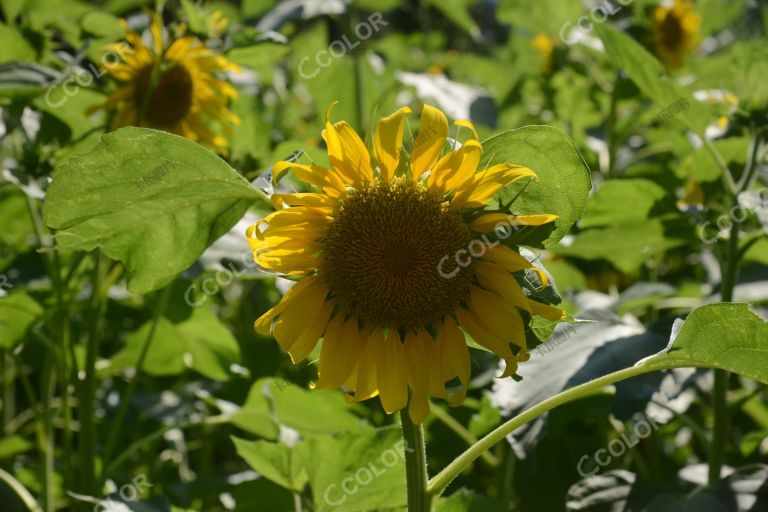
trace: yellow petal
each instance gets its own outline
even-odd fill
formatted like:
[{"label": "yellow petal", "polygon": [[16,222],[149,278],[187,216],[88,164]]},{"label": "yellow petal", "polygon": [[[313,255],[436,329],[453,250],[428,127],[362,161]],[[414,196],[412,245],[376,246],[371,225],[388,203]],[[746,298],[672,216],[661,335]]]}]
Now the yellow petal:
[{"label": "yellow petal", "polygon": [[457,308],[455,312],[460,327],[468,333],[475,342],[501,357],[505,359],[513,359],[514,355],[509,347],[509,343],[497,336],[489,330],[475,313],[463,308]]},{"label": "yellow petal", "polygon": [[461,191],[473,180],[482,155],[482,147],[480,143],[471,139],[460,148],[441,157],[430,174],[427,185],[442,195],[452,190]]},{"label": "yellow petal", "polygon": [[432,367],[435,363],[435,342],[427,331],[420,328],[416,333],[409,332],[406,336],[403,346],[408,377],[408,384],[411,390],[409,405],[409,415],[415,424],[421,424],[427,416],[430,410],[429,401],[430,375],[433,369]]},{"label": "yellow petal", "polygon": [[507,305],[502,297],[492,292],[476,287],[472,287],[470,293],[470,309],[495,338],[510,342],[525,350],[527,346],[525,336],[525,327],[522,318],[513,305]]},{"label": "yellow petal", "polygon": [[452,406],[462,402],[467,393],[471,371],[469,353],[464,336],[452,318],[446,318],[442,326],[438,328],[436,341],[437,351],[437,361],[441,372],[432,372],[431,377],[432,383],[430,393],[436,396],[443,396],[445,383],[457,377],[462,385],[462,389],[447,397]]},{"label": "yellow petal", "polygon": [[408,395],[408,378],[403,346],[397,332],[390,331],[386,339],[381,344],[377,364],[377,380],[379,392],[383,408],[389,414],[402,409],[407,405]]},{"label": "yellow petal", "polygon": [[357,365],[365,348],[366,337],[362,336],[357,324],[357,318],[351,318],[345,322],[344,315],[339,313],[332,319],[327,328],[324,337],[320,356],[318,380],[317,387],[321,389],[330,389],[342,386],[350,376]]},{"label": "yellow petal", "polygon": [[451,206],[455,208],[475,208],[483,206],[502,188],[510,183],[525,177],[535,177],[535,173],[531,170],[525,167],[511,164],[498,164],[476,174],[472,183],[459,193],[451,202]]},{"label": "yellow petal", "polygon": [[162,26],[162,22],[159,13],[155,12],[152,15],[152,21],[150,27],[150,31],[152,36],[154,47],[154,51],[156,55],[161,55],[163,47]]},{"label": "yellow petal", "polygon": [[421,176],[425,172],[431,169],[437,161],[443,149],[448,133],[448,124],[446,116],[439,110],[429,105],[424,104],[420,120],[419,131],[417,135],[411,155],[411,167],[414,180]]},{"label": "yellow petal", "polygon": [[558,321],[563,319],[566,315],[564,311],[554,306],[541,303],[533,300],[528,300],[529,308],[532,314],[539,316],[552,321]]},{"label": "yellow petal", "polygon": [[370,155],[362,140],[352,127],[345,122],[331,123],[330,116],[332,110],[337,102],[333,102],[326,111],[325,129],[322,136],[326,142],[329,161],[332,167],[342,178],[344,182],[357,188],[361,188],[364,183],[372,181],[373,173],[370,161]]},{"label": "yellow petal", "polygon": [[469,140],[479,141],[478,135],[472,122],[468,120],[458,120],[454,122],[454,125],[460,126],[469,129],[470,133]]},{"label": "yellow petal", "polygon": [[379,393],[377,385],[377,369],[379,356],[381,348],[384,342],[384,335],[381,328],[377,328],[368,336],[368,340],[355,371],[356,375],[356,379],[354,387],[354,397],[351,399],[356,402],[365,400],[375,396]]},{"label": "yellow petal", "polygon": [[412,112],[409,107],[403,107],[394,113],[382,119],[379,123],[376,132],[374,142],[374,155],[380,169],[380,175],[384,181],[389,182],[392,178],[398,165],[403,143],[402,141],[403,131],[404,117]]},{"label": "yellow petal", "polygon": [[508,272],[517,272],[521,270],[533,267],[533,265],[528,260],[512,249],[500,244],[486,250],[485,254],[481,257],[485,260],[497,263],[504,267]]},{"label": "yellow petal", "polygon": [[[273,331],[274,336],[283,350],[291,353],[292,358],[294,357],[293,348],[299,341],[307,342],[306,337],[309,326],[315,327],[311,333],[317,336],[312,342],[312,346],[317,342],[323,331],[330,315],[329,309],[321,326],[316,323],[326,312],[325,307],[331,302],[325,302],[329,289],[323,281],[317,281],[314,285],[305,289],[304,293],[295,297],[291,302],[290,307],[286,307],[275,323]],[[306,347],[296,347],[301,350]]]},{"label": "yellow petal", "polygon": [[504,229],[508,227],[525,226],[539,226],[557,220],[559,216],[548,214],[522,215],[518,216],[502,213],[489,213],[481,216],[474,220],[470,226],[472,230],[481,233],[485,233],[490,232],[497,228]]},{"label": "yellow petal", "polygon": [[508,303],[526,310],[530,310],[529,300],[516,280],[507,270],[497,264],[483,261],[478,261],[473,265],[480,284],[486,289],[496,293]]},{"label": "yellow petal", "polygon": [[335,198],[346,197],[346,189],[342,181],[339,176],[329,170],[313,164],[309,165],[305,165],[284,161],[279,161],[273,165],[273,182],[277,183],[280,177],[286,170],[291,169],[298,179],[306,183],[317,187],[321,189],[328,195]]},{"label": "yellow petal", "polygon": [[257,320],[254,325],[255,331],[263,336],[267,336],[271,333],[273,320],[279,315],[297,299],[302,297],[306,293],[312,293],[313,288],[320,284],[320,278],[313,276],[301,280],[288,290],[279,303],[269,310]]},{"label": "yellow petal", "polygon": [[295,193],[293,194],[273,194],[271,198],[272,204],[277,208],[282,208],[288,206],[305,206],[320,209],[326,211],[334,207],[335,201],[330,197],[324,194],[312,193]]}]

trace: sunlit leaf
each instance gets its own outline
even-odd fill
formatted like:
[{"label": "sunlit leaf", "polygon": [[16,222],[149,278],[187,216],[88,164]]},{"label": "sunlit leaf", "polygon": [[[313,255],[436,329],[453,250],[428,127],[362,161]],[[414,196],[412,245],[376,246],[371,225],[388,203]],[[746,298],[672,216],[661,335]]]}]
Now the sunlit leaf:
[{"label": "sunlit leaf", "polygon": [[[584,212],[591,187],[590,171],[572,140],[561,130],[546,126],[531,126],[498,134],[483,142],[484,152],[480,167],[501,163],[508,163],[526,166],[535,172],[538,179],[533,181],[521,180],[506,187],[497,196],[499,203],[507,203],[517,196],[511,207],[514,213],[522,215],[548,213],[560,217],[554,223],[554,229],[548,225],[518,232],[523,239],[519,242],[515,235],[509,240],[527,245],[551,246],[563,237]],[[524,192],[518,195],[524,187]]]},{"label": "sunlit leaf", "polygon": [[57,244],[64,249],[92,250],[98,248],[108,256],[124,262],[129,272],[128,288],[137,292],[147,292],[165,285],[194,262],[205,249],[240,219],[248,207],[263,197],[221,159],[195,143],[175,135],[143,128],[125,128],[103,137],[100,143],[89,153],[69,159],[59,168],[49,190],[44,211],[47,224],[57,230]]}]

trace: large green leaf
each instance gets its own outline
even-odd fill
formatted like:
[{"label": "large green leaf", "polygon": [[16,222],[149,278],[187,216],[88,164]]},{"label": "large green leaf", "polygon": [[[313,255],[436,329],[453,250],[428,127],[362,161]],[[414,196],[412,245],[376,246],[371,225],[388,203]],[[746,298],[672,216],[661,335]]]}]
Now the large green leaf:
[{"label": "large green leaf", "polygon": [[694,310],[687,318],[667,349],[649,362],[656,363],[719,368],[745,376],[768,384],[768,323],[752,311],[747,304],[720,303],[700,307]]},{"label": "large green leaf", "polygon": [[406,505],[406,486],[403,444],[398,426],[375,429],[369,428],[349,433],[316,437],[307,440],[306,460],[305,465],[309,475],[316,512],[358,512],[389,509]]},{"label": "large green leaf", "polygon": [[47,224],[58,231],[56,236],[58,245],[61,249],[92,250],[99,247],[108,257],[124,262],[129,272],[128,288],[137,293],[147,292],[165,285],[194,262],[205,249],[234,225],[254,201],[261,199],[262,195],[222,160],[204,148],[184,138],[163,132],[141,128],[124,128],[105,136],[91,152],[68,159],[58,170],[48,192],[44,213]]},{"label": "large green leaf", "polygon": [[501,191],[497,197],[501,203],[508,203],[525,187],[524,191],[514,202],[511,209],[518,214],[533,214],[548,213],[558,215],[559,219],[554,224],[554,231],[550,225],[524,230],[525,240],[510,239],[529,245],[548,247],[553,245],[565,235],[574,223],[582,216],[588,200],[591,187],[590,171],[570,137],[559,129],[547,126],[529,126],[496,135],[483,142],[484,154],[480,167],[501,163],[519,164],[530,168],[537,174],[538,180],[529,183],[527,179],[511,184]]},{"label": "large green leaf", "polygon": [[617,268],[626,273],[632,272],[641,267],[646,260],[652,256],[660,254],[667,250],[683,244],[684,240],[674,239],[666,236],[664,225],[660,219],[649,219],[643,222],[591,229],[579,234],[570,246],[561,245],[556,248],[556,252],[561,255],[570,256],[587,260],[597,260],[604,259],[610,262]]},{"label": "large green leaf", "polygon": [[304,447],[302,443],[292,446],[262,440],[256,441],[249,441],[233,437],[232,439],[235,445],[237,452],[250,466],[264,477],[283,487],[296,492],[301,492],[308,480],[307,474],[300,451]]},{"label": "large green leaf", "polygon": [[603,41],[607,54],[616,66],[624,70],[643,93],[656,103],[660,109],[677,109],[675,105],[682,105],[683,109],[673,116],[691,129],[702,136],[708,124],[714,122],[715,118],[706,106],[693,99],[692,94],[685,88],[672,80],[665,72],[662,64],[641,45],[630,36],[621,32],[607,24],[595,24],[595,29]]},{"label": "large green leaf", "polygon": [[612,226],[646,220],[650,216],[654,206],[666,196],[667,192],[659,185],[651,181],[642,179],[608,180],[597,192],[591,200],[584,216],[579,223],[582,228],[598,226]]},{"label": "large green leaf", "polygon": [[240,409],[230,417],[230,422],[245,431],[270,440],[277,439],[280,429],[272,411],[271,395],[283,386],[283,381],[276,381],[272,379],[261,379],[252,385],[245,402]]},{"label": "large green leaf", "polygon": [[[216,316],[209,305],[194,309],[189,317],[177,323],[163,316],[159,320],[145,359],[143,370],[152,375],[177,375],[190,368],[214,380],[228,380],[232,374],[230,367],[240,361],[239,344],[227,328]],[[116,354],[111,360],[110,371],[115,372],[135,365],[139,358],[151,328],[151,322],[148,322],[127,337],[125,348]]]}]

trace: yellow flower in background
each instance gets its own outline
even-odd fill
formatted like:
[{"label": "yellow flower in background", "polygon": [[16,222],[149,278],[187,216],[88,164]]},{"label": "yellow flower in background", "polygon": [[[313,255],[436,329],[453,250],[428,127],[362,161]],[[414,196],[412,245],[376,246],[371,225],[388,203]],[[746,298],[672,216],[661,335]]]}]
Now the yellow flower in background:
[{"label": "yellow flower in background", "polygon": [[[467,142],[446,152],[449,125],[443,112],[425,104],[417,136],[409,155],[404,157],[403,138],[404,119],[411,111],[406,106],[380,121],[373,140],[374,166],[367,147],[349,123],[329,121],[332,104],[326,115],[324,135],[331,169],[282,161],[273,167],[274,181],[290,169],[298,179],[314,187],[314,192],[273,195],[276,210],[246,232],[257,263],[264,268],[297,280],[280,302],[254,323],[258,334],[273,335],[295,364],[308,356],[322,337],[317,389],[344,387],[352,392],[350,400],[361,401],[378,395],[387,414],[408,407],[411,419],[420,424],[429,412],[429,396],[444,398],[454,405],[464,400],[470,376],[470,362],[464,332],[506,361],[505,377],[516,374],[518,363],[529,358],[524,331],[531,314],[559,321],[563,311],[528,298],[512,273],[532,268],[546,284],[546,276],[515,250],[500,244],[483,244],[481,234],[493,232],[500,222],[510,227],[541,225],[557,219],[554,215],[511,216],[504,213],[485,213],[481,210],[500,189],[519,179],[536,177],[532,169],[504,162],[477,171],[483,150],[471,122],[455,122],[469,132]],[[447,386],[457,380],[461,385],[457,389]]]},{"label": "yellow flower in background", "polygon": [[217,10],[212,13],[210,17],[206,19],[206,26],[208,30],[208,34],[212,37],[217,37],[224,33],[229,23],[228,19],[221,11]]},{"label": "yellow flower in background", "polygon": [[554,58],[555,40],[546,34],[542,33],[538,33],[533,37],[531,44],[534,49],[540,54],[543,60],[542,71],[544,74],[548,74],[552,72],[554,63]]},{"label": "yellow flower in background", "polygon": [[692,1],[688,0],[675,0],[671,6],[659,6],[654,10],[653,15],[652,37],[657,56],[668,68],[674,69],[681,68],[684,64],[688,54],[698,47],[702,18],[694,9]]},{"label": "yellow flower in background", "polygon": [[677,200],[677,205],[680,209],[684,210],[690,207],[696,207],[701,208],[704,203],[704,192],[699,181],[694,179],[689,179],[686,183],[683,191],[683,195]]},{"label": "yellow flower in background", "polygon": [[228,102],[237,96],[235,89],[227,82],[217,77],[217,73],[229,70],[239,70],[238,66],[206,47],[195,37],[184,37],[174,40],[166,49],[163,37],[163,30],[159,16],[154,14],[150,29],[152,44],[148,46],[139,34],[126,27],[126,39],[131,48],[127,52],[123,42],[107,45],[106,50],[120,56],[122,61],[106,66],[106,71],[123,85],[111,94],[102,108],[116,112],[111,126],[112,130],[126,126],[140,126],[163,130],[180,135],[222,152],[226,152],[227,140],[221,135],[219,130],[229,131],[229,124],[238,124],[240,119],[228,109]]}]

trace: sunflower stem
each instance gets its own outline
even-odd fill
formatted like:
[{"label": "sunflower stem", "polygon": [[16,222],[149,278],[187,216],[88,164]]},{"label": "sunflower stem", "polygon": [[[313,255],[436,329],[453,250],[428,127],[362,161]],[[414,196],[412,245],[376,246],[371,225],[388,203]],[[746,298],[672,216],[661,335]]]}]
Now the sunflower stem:
[{"label": "sunflower stem", "polygon": [[406,468],[408,512],[431,512],[431,496],[428,490],[428,478],[426,462],[426,452],[422,427],[413,423],[406,409],[400,412],[404,445],[404,452]]}]

